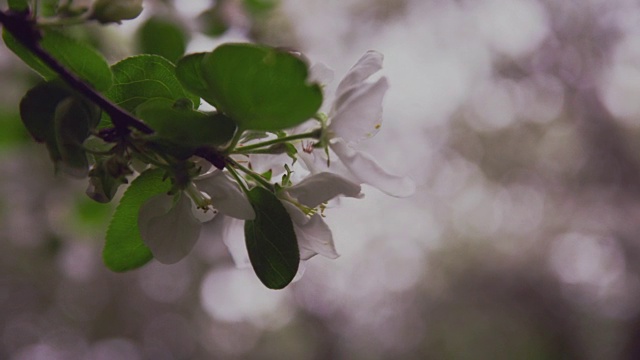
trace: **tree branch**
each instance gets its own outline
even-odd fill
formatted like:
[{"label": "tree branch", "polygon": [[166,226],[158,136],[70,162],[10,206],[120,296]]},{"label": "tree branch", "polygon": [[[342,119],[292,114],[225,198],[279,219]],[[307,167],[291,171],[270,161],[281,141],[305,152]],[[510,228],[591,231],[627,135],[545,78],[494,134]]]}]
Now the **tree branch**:
[{"label": "tree branch", "polygon": [[44,49],[40,45],[39,41],[41,40],[42,36],[35,23],[30,17],[30,12],[0,11],[0,22],[8,32],[12,35],[26,48],[51,68],[55,72],[70,86],[88,99],[93,102],[109,115],[117,131],[120,135],[128,133],[130,127],[134,128],[146,134],[150,134],[155,131],[109,100],[76,75],[68,70]]}]

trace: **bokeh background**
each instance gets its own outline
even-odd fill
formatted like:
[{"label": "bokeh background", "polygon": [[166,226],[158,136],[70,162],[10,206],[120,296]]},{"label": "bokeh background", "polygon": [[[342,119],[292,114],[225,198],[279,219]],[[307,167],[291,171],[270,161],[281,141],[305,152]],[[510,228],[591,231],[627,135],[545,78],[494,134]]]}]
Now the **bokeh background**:
[{"label": "bokeh background", "polygon": [[380,134],[360,145],[391,172],[413,178],[419,188],[411,198],[395,199],[367,186],[364,200],[347,199],[326,212],[341,257],[333,261],[318,256],[307,262],[305,276],[283,291],[266,290],[249,270],[237,270],[223,244],[201,241],[190,257],[170,267],[156,263],[126,274],[111,274],[101,263],[100,252],[112,207],[93,203],[83,194],[87,183],[54,175],[44,147],[30,141],[17,115],[19,99],[39,79],[0,45],[0,360],[270,359],[640,359],[640,11],[638,0],[288,0],[146,1],[142,18],[104,28],[94,26],[77,33],[92,41],[113,62],[139,51],[135,29],[151,15],[161,16],[192,31],[188,52],[207,51],[224,41],[254,41],[301,50],[312,63],[323,63],[335,70],[335,80],[327,86],[327,98],[350,66],[369,48],[385,53],[385,73],[392,85],[385,99],[384,123]]}]

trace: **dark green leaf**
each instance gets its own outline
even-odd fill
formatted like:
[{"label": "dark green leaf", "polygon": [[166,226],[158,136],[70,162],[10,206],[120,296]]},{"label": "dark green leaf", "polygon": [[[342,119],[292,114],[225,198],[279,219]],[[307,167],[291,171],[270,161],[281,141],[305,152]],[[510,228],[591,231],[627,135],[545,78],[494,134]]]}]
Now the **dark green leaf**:
[{"label": "dark green leaf", "polygon": [[212,105],[216,107],[215,100],[212,96],[212,92],[209,87],[208,83],[206,82],[202,68],[202,60],[208,53],[194,53],[186,56],[179,60],[176,66],[176,74],[179,80],[186,89],[197,95]]},{"label": "dark green leaf", "polygon": [[91,130],[95,128],[100,118],[100,111],[98,107],[79,98],[75,97],[67,97],[57,105],[54,117],[55,137],[61,159],[60,165],[60,169],[70,175],[81,178],[88,175],[89,165],[86,153],[83,147],[83,143],[89,135]]},{"label": "dark green leaf", "polygon": [[190,99],[197,108],[199,104],[199,98],[186,92],[177,78],[174,65],[163,57],[155,55],[140,55],[125,59],[112,66],[114,77],[114,84],[106,93],[107,97],[132,114],[137,106],[152,98],[162,98],[175,101],[184,98]]},{"label": "dark green leaf", "polygon": [[155,16],[148,19],[139,29],[137,33],[140,49],[142,53],[159,55],[173,62],[177,61],[184,53],[187,45],[188,37],[184,30],[179,24],[167,19]]},{"label": "dark green leaf", "polygon": [[132,270],[145,264],[152,259],[152,253],[143,242],[138,227],[138,213],[142,205],[153,196],[168,192],[172,186],[168,179],[163,179],[164,171],[157,169],[152,169],[144,172],[134,180],[124,194],[114,214],[106,234],[106,242],[103,251],[103,261],[109,269],[118,272]]},{"label": "dark green leaf", "polygon": [[36,141],[45,143],[49,152],[51,158],[57,165],[62,159],[57,144],[54,120],[56,109],[59,103],[73,94],[69,90],[55,83],[43,83],[28,91],[22,99],[20,103],[20,116],[25,126],[31,135]]},{"label": "dark green leaf", "polygon": [[218,146],[229,142],[235,133],[236,125],[232,120],[221,114],[208,114],[187,108],[176,107],[172,101],[160,98],[156,98],[139,105],[136,110],[136,115],[152,127],[155,131],[155,136],[172,141],[177,144],[189,147],[209,146]]},{"label": "dark green leaf", "polygon": [[[91,84],[99,91],[107,90],[112,85],[112,74],[108,64],[102,55],[88,45],[71,38],[57,31],[52,30],[48,30],[43,33],[43,37],[41,41],[41,46],[68,69]],[[3,38],[8,48],[9,48],[28,65],[47,80],[51,80],[57,77],[57,74],[18,42],[13,36],[6,31],[3,31]]]},{"label": "dark green leaf", "polygon": [[55,135],[53,118],[55,113],[56,108],[62,100],[72,95],[70,91],[59,84],[53,83],[42,83],[29,90],[22,99],[20,105],[20,114],[25,126],[33,138],[39,142],[45,142],[49,139],[54,139]]},{"label": "dark green leaf", "polygon": [[308,84],[308,73],[307,64],[298,57],[290,53],[265,46],[248,44],[224,44],[202,58],[202,72],[219,110],[228,115],[237,122],[241,129],[273,131],[289,128],[297,125],[314,116],[322,103],[322,92],[319,84]]},{"label": "dark green leaf", "polygon": [[292,281],[297,272],[300,259],[298,245],[291,218],[278,198],[271,192],[261,187],[256,187],[247,194],[256,214],[256,219],[245,221],[245,239],[251,263],[258,277],[266,287],[273,289],[282,289]]},{"label": "dark green leaf", "polygon": [[48,82],[39,85],[28,91],[21,101],[20,106],[20,114],[26,128],[36,141],[45,143],[57,170],[61,170],[72,176],[83,177],[87,175],[88,165],[85,152],[82,146],[83,141],[88,137],[90,130],[94,128],[99,118],[99,109],[95,106],[76,96],[67,88],[60,84]]}]

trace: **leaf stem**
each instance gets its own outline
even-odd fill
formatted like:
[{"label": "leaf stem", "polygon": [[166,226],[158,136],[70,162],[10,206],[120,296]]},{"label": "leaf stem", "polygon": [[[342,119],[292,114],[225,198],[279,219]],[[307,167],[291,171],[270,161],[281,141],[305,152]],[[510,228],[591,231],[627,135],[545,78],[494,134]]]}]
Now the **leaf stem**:
[{"label": "leaf stem", "polygon": [[[230,158],[228,159],[229,163],[241,170],[258,183],[270,191],[274,192],[274,186],[260,175],[251,170],[252,169],[247,168],[234,160]],[[226,167],[229,168],[231,167]]]},{"label": "leaf stem", "polygon": [[227,169],[230,173],[235,179],[237,183],[238,183],[242,190],[245,194],[248,194],[249,190],[248,189],[244,183],[242,179],[235,169],[232,167],[227,167]]},{"label": "leaf stem", "polygon": [[266,141],[237,148],[234,152],[240,154],[245,153],[252,152],[257,149],[281,143],[310,138],[318,138],[319,134],[320,134],[318,130],[315,130],[310,132],[299,134],[287,136]]}]

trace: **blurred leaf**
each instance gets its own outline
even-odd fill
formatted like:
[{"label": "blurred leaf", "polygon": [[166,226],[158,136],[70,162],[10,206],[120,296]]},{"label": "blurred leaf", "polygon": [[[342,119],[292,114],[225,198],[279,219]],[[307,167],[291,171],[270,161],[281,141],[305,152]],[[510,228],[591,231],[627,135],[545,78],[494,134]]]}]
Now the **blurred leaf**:
[{"label": "blurred leaf", "polygon": [[144,172],[134,180],[124,194],[114,214],[106,234],[106,242],[103,251],[103,260],[106,266],[113,271],[120,272],[131,270],[140,267],[152,259],[152,253],[142,241],[138,225],[138,213],[142,205],[153,196],[168,192],[172,188],[169,179],[163,179],[164,171],[160,169],[152,169]]},{"label": "blurred leaf", "polygon": [[0,150],[11,147],[29,140],[29,135],[24,126],[21,122],[19,113],[15,112],[6,112],[0,109],[0,127],[3,131],[0,131]]},{"label": "blurred leaf", "polygon": [[152,127],[156,132],[154,136],[167,139],[177,144],[192,147],[196,147],[208,145],[217,146],[222,145],[230,141],[236,131],[236,125],[231,119],[221,114],[207,114],[188,108],[176,107],[173,101],[161,98],[154,98],[138,106],[136,110],[136,115]]},{"label": "blurred leaf", "polygon": [[200,26],[200,31],[204,34],[214,38],[222,35],[229,29],[230,25],[228,21],[225,17],[223,13],[223,7],[220,5],[225,3],[217,1],[214,7],[203,12],[198,16],[197,20]]},{"label": "blurred leaf", "polygon": [[272,289],[282,289],[292,281],[297,272],[300,259],[298,245],[291,218],[278,198],[271,192],[261,187],[256,187],[247,194],[256,214],[256,219],[245,221],[245,238],[250,260],[255,272],[264,285]]},{"label": "blurred leaf", "polygon": [[[41,41],[41,46],[68,69],[91,84],[96,89],[100,91],[108,90],[112,83],[112,74],[108,64],[104,57],[94,49],[88,45],[71,38],[55,30],[48,30],[43,32],[43,37]],[[52,80],[59,76],[28,50],[19,43],[11,34],[3,30],[3,38],[8,48],[10,49],[28,65],[42,76],[46,80]]]},{"label": "blurred leaf", "polygon": [[29,8],[28,0],[9,0],[8,3],[9,9],[13,10],[14,11],[21,11],[28,10]]},{"label": "blurred leaf", "polygon": [[133,19],[139,16],[143,9],[143,0],[96,0],[93,4],[91,18],[97,20],[101,23],[119,23],[123,20]]},{"label": "blurred leaf", "polygon": [[243,2],[246,9],[251,13],[256,14],[260,14],[275,9],[279,4],[279,0],[244,0]]},{"label": "blurred leaf", "polygon": [[307,64],[293,54],[265,46],[249,44],[224,44],[202,58],[202,70],[205,80],[219,110],[232,118],[241,129],[275,131],[293,127],[313,117],[321,105],[323,99],[321,88],[316,84],[309,84]]},{"label": "blurred leaf", "polygon": [[188,39],[188,35],[180,25],[170,20],[155,16],[148,19],[138,30],[137,34],[141,52],[149,54],[153,54],[161,56],[173,62],[177,61],[184,53],[186,49]]},{"label": "blurred leaf", "polygon": [[159,55],[140,55],[125,59],[113,65],[114,82],[112,87],[106,93],[107,97],[132,114],[137,106],[152,98],[162,98],[175,101],[184,98],[189,98],[197,109],[199,102],[199,98],[185,91],[176,76],[175,66],[169,61]]},{"label": "blurred leaf", "polygon": [[77,229],[89,234],[96,234],[97,229],[106,230],[112,210],[111,206],[102,204],[94,201],[84,196],[79,196],[74,203],[73,214],[73,223]]}]

